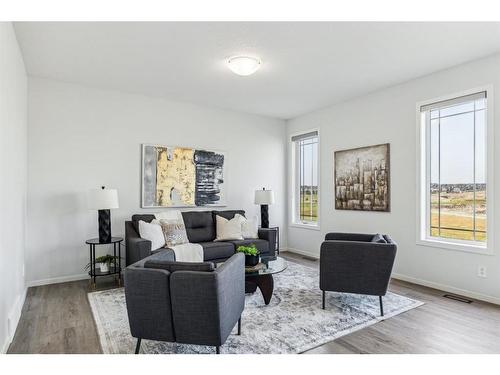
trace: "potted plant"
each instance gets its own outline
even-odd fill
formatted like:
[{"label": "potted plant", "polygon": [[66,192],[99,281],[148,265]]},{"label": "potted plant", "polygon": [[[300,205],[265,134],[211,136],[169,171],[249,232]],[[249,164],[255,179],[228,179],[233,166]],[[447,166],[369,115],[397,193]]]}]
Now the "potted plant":
[{"label": "potted plant", "polygon": [[249,246],[239,246],[236,251],[245,254],[245,266],[247,267],[251,267],[256,266],[259,262],[259,256],[260,252],[259,251],[256,247],[254,243]]},{"label": "potted plant", "polygon": [[[109,272],[109,265],[115,262],[115,259],[118,263],[120,258],[118,256],[114,256],[109,254],[106,254],[106,255],[95,258],[96,267],[98,263],[99,265],[100,271],[103,273]],[[88,263],[85,268],[85,270],[90,269],[92,263]]]}]

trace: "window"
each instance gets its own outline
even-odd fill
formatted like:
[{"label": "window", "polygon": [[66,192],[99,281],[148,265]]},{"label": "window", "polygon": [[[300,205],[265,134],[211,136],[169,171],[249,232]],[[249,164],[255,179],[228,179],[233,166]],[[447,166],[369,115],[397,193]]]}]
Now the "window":
[{"label": "window", "polygon": [[291,137],[294,147],[294,185],[294,223],[299,224],[318,226],[318,221],[319,193],[318,186],[318,163],[319,139],[317,130],[303,134]]},{"label": "window", "polygon": [[487,202],[487,102],[486,91],[425,105],[420,107],[421,117],[422,175],[421,207],[421,239],[435,241],[440,241],[462,245],[485,247],[488,238],[487,223],[488,219]]}]

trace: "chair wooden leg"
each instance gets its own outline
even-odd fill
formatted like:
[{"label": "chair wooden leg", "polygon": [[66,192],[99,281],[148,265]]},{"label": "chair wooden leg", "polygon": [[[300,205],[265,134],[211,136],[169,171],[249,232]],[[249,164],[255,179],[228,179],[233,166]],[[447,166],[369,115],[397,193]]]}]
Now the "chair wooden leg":
[{"label": "chair wooden leg", "polygon": [[381,315],[382,316],[384,316],[383,305],[382,296],[379,296],[380,309]]},{"label": "chair wooden leg", "polygon": [[216,346],[216,354],[220,354],[220,346]]},{"label": "chair wooden leg", "polygon": [[138,338],[137,341],[135,352],[135,354],[139,354],[140,350],[141,342],[141,338]]},{"label": "chair wooden leg", "polygon": [[238,324],[237,335],[241,335],[241,316],[238,321]]},{"label": "chair wooden leg", "polygon": [[322,291],[322,309],[325,309],[325,291]]}]

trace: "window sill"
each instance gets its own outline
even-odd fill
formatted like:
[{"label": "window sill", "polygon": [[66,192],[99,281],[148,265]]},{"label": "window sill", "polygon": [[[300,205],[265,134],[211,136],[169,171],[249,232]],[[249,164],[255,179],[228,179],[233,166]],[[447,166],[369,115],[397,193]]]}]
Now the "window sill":
[{"label": "window sill", "polygon": [[484,246],[473,244],[465,244],[438,239],[421,239],[417,241],[417,245],[432,247],[449,250],[458,251],[477,254],[484,255],[494,255],[492,248]]},{"label": "window sill", "polygon": [[320,227],[319,224],[311,224],[295,223],[291,223],[290,226],[291,227],[310,230],[320,231]]}]

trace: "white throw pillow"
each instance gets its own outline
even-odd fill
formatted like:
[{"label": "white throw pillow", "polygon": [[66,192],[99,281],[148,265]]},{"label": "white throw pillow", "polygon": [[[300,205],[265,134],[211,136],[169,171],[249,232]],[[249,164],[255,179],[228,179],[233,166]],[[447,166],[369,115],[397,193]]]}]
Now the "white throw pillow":
[{"label": "white throw pillow", "polygon": [[244,239],[258,239],[258,224],[257,219],[255,216],[254,218],[250,220],[239,214],[236,214],[235,217],[239,216],[242,220],[241,225],[242,231],[242,235]]},{"label": "white throw pillow", "polygon": [[140,220],[139,223],[139,234],[141,238],[152,241],[152,245],[151,249],[154,250],[164,247],[165,243],[165,239],[162,228],[159,224],[153,223],[148,223],[144,221]]},{"label": "white throw pillow", "polygon": [[241,216],[239,217],[235,216],[232,220],[228,220],[216,214],[216,237],[215,241],[236,240],[243,240],[242,231],[242,221]]}]

